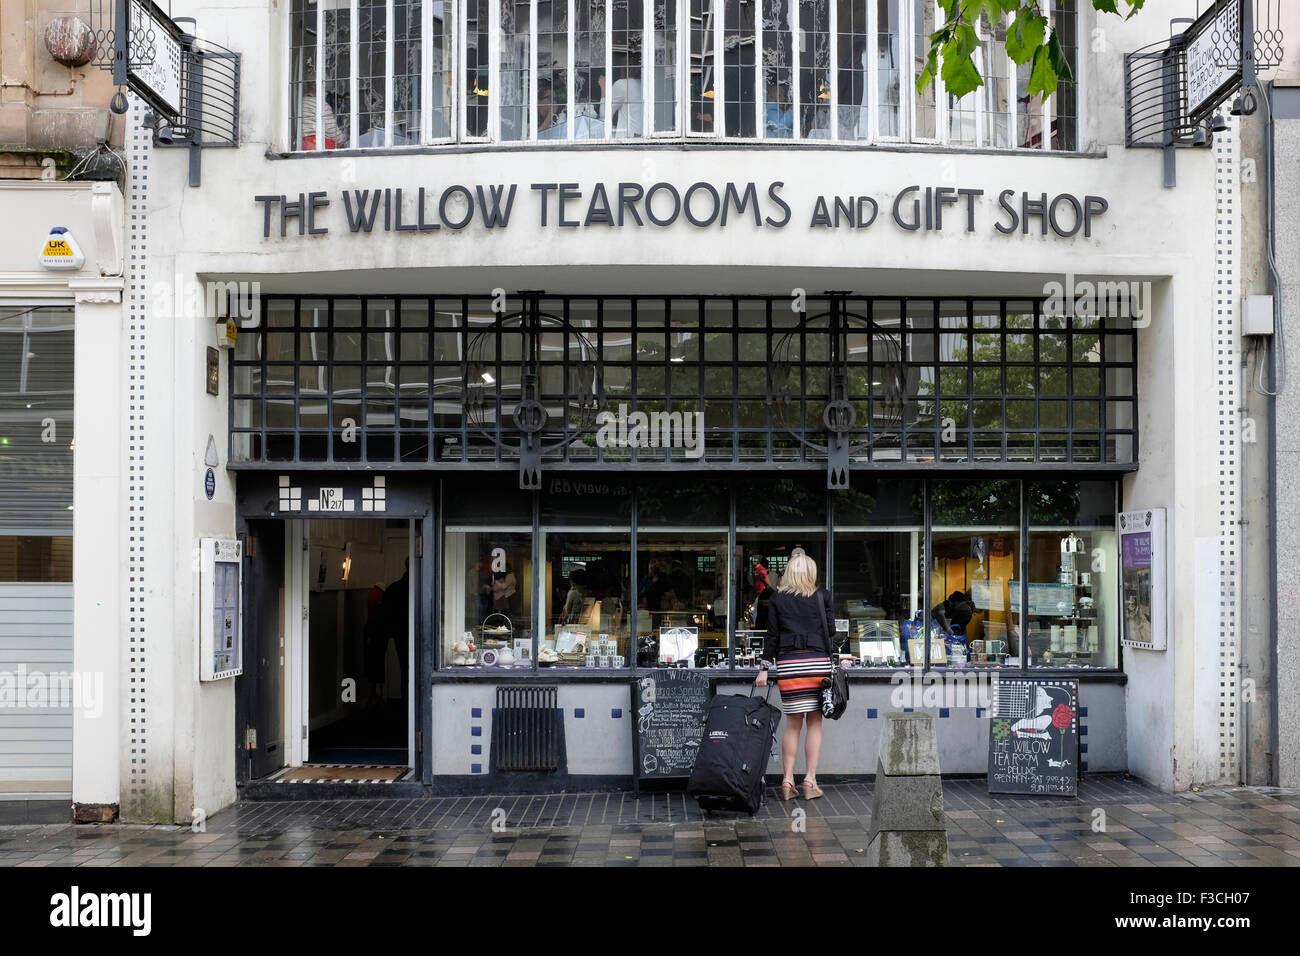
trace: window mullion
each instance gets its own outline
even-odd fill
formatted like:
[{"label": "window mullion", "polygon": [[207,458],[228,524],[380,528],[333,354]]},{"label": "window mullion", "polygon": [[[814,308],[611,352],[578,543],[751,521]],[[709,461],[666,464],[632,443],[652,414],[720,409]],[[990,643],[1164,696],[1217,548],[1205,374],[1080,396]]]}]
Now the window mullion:
[{"label": "window mullion", "polygon": [[421,142],[426,143],[431,142],[432,120],[432,77],[433,45],[432,40],[433,30],[432,3],[427,0],[422,0],[420,13],[422,42],[420,60],[420,107]]},{"label": "window mullion", "polygon": [[802,139],[801,105],[802,101],[802,48],[804,39],[801,18],[800,0],[790,0],[790,8],[793,19],[791,24],[792,54],[792,107],[793,111],[792,134],[793,140],[798,141]]},{"label": "window mullion", "polygon": [[500,142],[500,109],[501,89],[499,63],[501,52],[500,35],[501,27],[500,0],[493,0],[489,4],[488,58],[488,135],[491,142]]},{"label": "window mullion", "polygon": [[755,98],[754,107],[756,124],[755,129],[755,136],[760,139],[765,138],[765,104],[766,94],[763,51],[763,11],[761,3],[755,3],[755,12],[754,41],[755,57]]},{"label": "window mullion", "polygon": [[575,137],[575,130],[577,118],[575,40],[577,24],[577,4],[581,0],[564,0],[567,4],[566,35],[567,60],[566,79],[566,139],[572,141]]},{"label": "window mullion", "polygon": [[604,139],[608,140],[612,138],[613,117],[610,106],[614,81],[613,72],[613,26],[614,0],[606,0],[605,9],[605,60],[604,64],[605,88],[601,107]]},{"label": "window mullion", "polygon": [[393,142],[394,57],[395,0],[386,0],[385,9],[386,22],[385,51],[385,72],[384,81],[385,95],[384,118],[384,147],[391,147]]},{"label": "window mullion", "polygon": [[[529,24],[529,58],[528,83],[528,116],[526,123],[528,131],[526,138],[531,141],[536,141],[538,137],[537,123],[538,111],[538,14],[538,0],[531,0]],[[552,9],[552,32],[554,14]]]},{"label": "window mullion", "polygon": [[830,62],[827,83],[830,96],[830,136],[833,142],[840,138],[838,118],[838,97],[839,77],[838,66],[839,44],[838,21],[838,0],[828,0],[829,12],[829,44]]},{"label": "window mullion", "polygon": [[916,110],[915,71],[915,41],[913,37],[915,17],[911,5],[916,2],[926,2],[926,0],[900,0],[899,23],[899,133],[903,142],[915,142],[915,125],[914,118]]},{"label": "window mullion", "polygon": [[[935,125],[934,138],[941,146],[950,144],[949,111],[949,96],[946,89],[937,80],[933,82],[935,98]],[[939,17],[945,16],[944,11],[938,7],[938,0],[919,0],[919,2],[931,4],[934,14],[933,28],[937,30],[939,26]],[[928,35],[925,39],[927,53],[930,40]],[[939,64],[941,69],[943,64],[940,57]]]},{"label": "window mullion", "polygon": [[712,135],[714,138],[725,137],[726,111],[727,96],[725,72],[726,68],[724,47],[725,37],[725,17],[727,0],[710,0],[715,11],[712,40],[714,85],[714,118]]},{"label": "window mullion", "polygon": [[315,119],[315,125],[314,150],[321,150],[325,149],[323,79],[325,66],[324,55],[324,39],[326,19],[325,11],[318,7],[317,12],[316,47],[316,68],[314,72],[314,90],[316,114]]},{"label": "window mullion", "polygon": [[[1040,148],[1046,151],[1052,151],[1052,139],[1051,116],[1050,95],[1055,95],[1056,90],[1050,90],[1042,97],[1041,108],[1041,126],[1042,132]],[[1049,0],[1043,3],[1043,14],[1048,19],[1049,27],[1049,38],[1056,30],[1056,20],[1054,4]]]},{"label": "window mullion", "polygon": [[677,78],[676,93],[676,102],[677,130],[682,137],[688,137],[691,131],[691,94],[690,77],[692,22],[691,23],[689,0],[677,0],[676,74]]},{"label": "window mullion", "polygon": [[870,142],[877,142],[879,137],[880,81],[881,74],[879,44],[880,43],[878,5],[874,0],[869,0],[866,6],[867,53],[863,67],[864,71],[864,91],[868,112],[868,122],[867,135]]},{"label": "window mullion", "polygon": [[355,147],[357,143],[359,124],[359,108],[360,36],[360,25],[359,0],[350,0],[350,38],[349,115],[349,145]]},{"label": "window mullion", "polygon": [[642,110],[643,122],[642,133],[643,137],[652,137],[656,130],[655,113],[655,69],[656,47],[654,35],[654,15],[653,0],[642,0],[642,62],[641,66]]}]

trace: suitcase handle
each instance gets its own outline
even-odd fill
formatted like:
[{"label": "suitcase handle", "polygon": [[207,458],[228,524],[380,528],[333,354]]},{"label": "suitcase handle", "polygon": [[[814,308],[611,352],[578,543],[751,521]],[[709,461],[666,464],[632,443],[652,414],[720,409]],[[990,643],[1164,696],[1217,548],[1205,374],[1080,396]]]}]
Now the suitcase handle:
[{"label": "suitcase handle", "polygon": [[[770,702],[770,696],[772,688],[772,682],[770,679],[766,687],[765,701]],[[758,686],[756,679],[750,688],[749,697],[754,696],[754,689]]]}]

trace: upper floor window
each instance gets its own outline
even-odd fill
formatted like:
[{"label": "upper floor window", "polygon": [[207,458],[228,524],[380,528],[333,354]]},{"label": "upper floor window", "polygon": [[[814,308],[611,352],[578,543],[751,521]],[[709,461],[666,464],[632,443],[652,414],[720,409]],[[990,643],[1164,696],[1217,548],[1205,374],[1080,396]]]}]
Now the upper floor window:
[{"label": "upper floor window", "polygon": [[[1076,88],[1063,83],[1048,103],[1027,94],[1030,65],[1016,66],[1005,53],[1006,23],[980,19],[977,60],[986,84],[959,101],[934,84],[918,94],[914,84],[942,15],[935,0],[291,0],[289,141],[295,151],[468,142],[597,141],[636,138],[814,141],[907,142],[974,147],[1076,150],[1078,144]],[[1048,11],[1073,66],[1076,60],[1078,0],[1051,0]]]}]

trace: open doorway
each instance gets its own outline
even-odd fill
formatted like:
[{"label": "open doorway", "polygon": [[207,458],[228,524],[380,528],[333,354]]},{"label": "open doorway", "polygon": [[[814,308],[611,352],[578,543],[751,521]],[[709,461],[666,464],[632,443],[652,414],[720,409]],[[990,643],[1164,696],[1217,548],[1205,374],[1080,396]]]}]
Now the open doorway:
[{"label": "open doorway", "polygon": [[312,519],[299,524],[305,534],[302,598],[306,611],[297,667],[304,691],[300,704],[305,710],[304,763],[403,766],[410,764],[411,714],[413,526],[408,520],[356,519]]}]

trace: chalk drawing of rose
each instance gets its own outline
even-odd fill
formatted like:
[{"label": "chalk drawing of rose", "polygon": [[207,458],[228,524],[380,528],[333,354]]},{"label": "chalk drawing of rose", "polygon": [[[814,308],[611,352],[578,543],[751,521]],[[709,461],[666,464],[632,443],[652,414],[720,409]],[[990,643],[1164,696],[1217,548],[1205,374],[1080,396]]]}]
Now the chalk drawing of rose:
[{"label": "chalk drawing of rose", "polygon": [[1056,705],[1052,713],[1052,725],[1060,731],[1061,747],[1060,760],[1064,759],[1063,751],[1065,731],[1070,727],[1074,717],[1074,709],[1064,703]]}]

